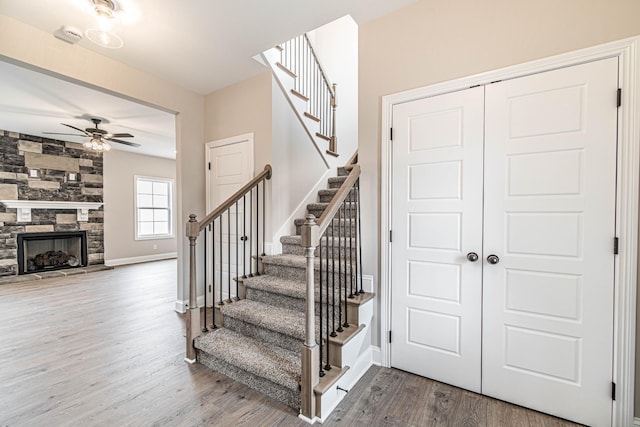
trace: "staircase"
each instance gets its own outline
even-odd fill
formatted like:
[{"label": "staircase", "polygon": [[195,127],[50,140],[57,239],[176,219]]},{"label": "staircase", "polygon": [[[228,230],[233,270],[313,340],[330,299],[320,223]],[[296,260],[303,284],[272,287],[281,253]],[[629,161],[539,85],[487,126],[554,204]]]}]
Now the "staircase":
[{"label": "staircase", "polygon": [[[301,396],[303,347],[305,340],[305,314],[307,307],[307,260],[300,233],[306,219],[296,219],[297,235],[281,237],[283,254],[259,257],[262,269],[251,277],[238,277],[238,296],[216,304],[216,328],[195,338],[194,344],[199,362],[297,410],[301,410],[302,404]],[[370,325],[373,314],[372,294],[361,292],[361,282],[357,282],[354,290],[353,280],[335,280],[340,275],[358,279],[358,264],[357,247],[355,210],[356,197],[349,197],[327,230],[329,236],[321,238],[330,244],[330,252],[343,255],[338,261],[341,270],[332,271],[334,289],[326,284],[331,281],[327,268],[328,257],[323,263],[324,274],[320,271],[321,263],[316,249],[314,262],[315,294],[315,341],[320,347],[319,362],[319,383],[314,385],[315,407],[310,422],[317,418],[323,420],[344,396],[346,391],[364,374],[371,364],[370,341]],[[345,181],[350,171],[346,168],[338,168],[338,176],[329,179],[329,189],[319,191],[318,202],[307,205],[307,213],[320,217]],[[336,329],[341,331],[329,335],[329,329]],[[320,293],[324,291],[324,301],[320,302]],[[329,249],[325,245],[325,258]]]}]

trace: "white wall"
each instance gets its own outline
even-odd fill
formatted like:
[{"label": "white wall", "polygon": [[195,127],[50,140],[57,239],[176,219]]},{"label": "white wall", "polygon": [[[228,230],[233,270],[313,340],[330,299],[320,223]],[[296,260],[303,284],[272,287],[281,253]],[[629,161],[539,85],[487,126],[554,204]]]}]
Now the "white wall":
[{"label": "white wall", "polygon": [[337,147],[340,156],[334,161],[334,165],[343,166],[357,149],[358,145],[358,26],[350,16],[345,16],[308,33],[309,38],[317,54],[330,82],[337,84],[336,134],[338,138]]},{"label": "white wall", "polygon": [[[114,265],[175,257],[177,250],[177,237],[182,234],[182,222],[178,225],[174,216],[174,238],[135,240],[135,175],[176,180],[176,160],[149,156],[116,150],[112,150],[104,154],[103,167],[104,191],[104,230],[105,264]],[[174,192],[173,203],[173,213],[177,212],[177,201]]]}]

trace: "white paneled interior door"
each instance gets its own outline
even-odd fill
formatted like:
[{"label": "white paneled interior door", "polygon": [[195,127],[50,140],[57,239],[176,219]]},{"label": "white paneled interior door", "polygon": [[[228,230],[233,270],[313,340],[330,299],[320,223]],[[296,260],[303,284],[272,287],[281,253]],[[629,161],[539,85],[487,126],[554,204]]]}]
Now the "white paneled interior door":
[{"label": "white paneled interior door", "polygon": [[[483,121],[484,88],[478,87],[455,93],[411,102],[395,107],[393,113],[394,142],[393,209],[393,292],[392,305],[393,321],[392,332],[398,337],[393,340],[391,359],[394,367],[480,392],[481,337],[482,191]],[[466,257],[476,253],[476,262],[469,262]]]},{"label": "white paneled interior door", "polygon": [[602,426],[611,424],[611,386],[613,371],[613,316],[617,106],[616,102],[618,58],[595,62],[489,85],[486,89],[484,252],[499,256],[499,264],[484,264],[483,393],[590,425]]},{"label": "white paneled interior door", "polygon": [[[393,139],[391,280],[391,366],[588,425],[611,426],[613,361],[614,244],[615,224],[618,59],[611,58],[393,106]],[[469,252],[478,253],[478,262],[466,259]]]},{"label": "white paneled interior door", "polygon": [[[214,270],[208,271],[207,276],[214,282],[215,294],[211,301],[225,300],[230,298],[229,289],[235,289],[234,279],[237,275],[236,268],[240,275],[250,267],[244,265],[245,259],[248,265],[251,258],[250,251],[242,244],[244,237],[250,234],[244,231],[244,227],[250,226],[241,220],[243,212],[251,208],[252,199],[247,197],[236,205],[232,206],[227,214],[223,214],[221,218],[214,223],[213,235],[213,242],[208,242],[209,254],[214,255]],[[224,202],[245,184],[253,178],[253,140],[252,133],[208,144],[207,151],[208,162],[209,192],[207,199],[209,212]],[[247,253],[243,254],[243,248]]]}]

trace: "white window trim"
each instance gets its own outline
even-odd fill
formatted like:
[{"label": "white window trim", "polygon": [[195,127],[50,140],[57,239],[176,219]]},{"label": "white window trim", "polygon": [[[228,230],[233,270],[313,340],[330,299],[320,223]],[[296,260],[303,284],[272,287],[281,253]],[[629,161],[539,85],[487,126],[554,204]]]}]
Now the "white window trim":
[{"label": "white window trim", "polygon": [[[175,208],[174,203],[175,179],[163,177],[156,177],[140,175],[134,175],[133,189],[134,188],[133,194],[134,200],[134,240],[138,241],[149,240],[156,240],[171,239],[175,238]],[[140,236],[138,233],[138,189],[137,185],[139,179],[143,179],[147,180],[169,182],[170,186],[169,203],[169,219],[170,233],[163,235]]]}]

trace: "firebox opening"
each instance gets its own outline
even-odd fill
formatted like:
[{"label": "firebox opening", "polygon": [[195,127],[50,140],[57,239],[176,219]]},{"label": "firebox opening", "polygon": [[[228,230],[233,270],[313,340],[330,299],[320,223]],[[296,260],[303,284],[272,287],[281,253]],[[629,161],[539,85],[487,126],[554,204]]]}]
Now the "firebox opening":
[{"label": "firebox opening", "polygon": [[83,267],[87,265],[87,254],[86,231],[79,231],[77,232],[59,232],[37,233],[26,233],[18,235],[18,260],[19,274],[24,274],[78,267]]}]

